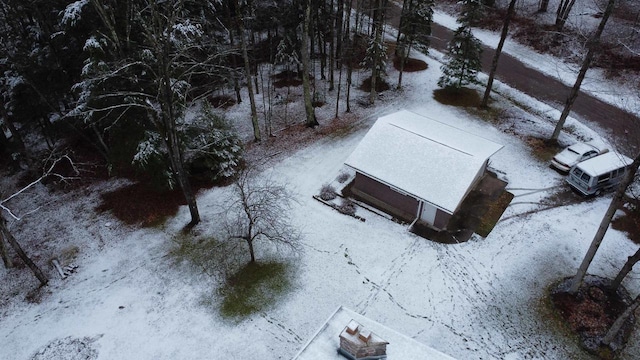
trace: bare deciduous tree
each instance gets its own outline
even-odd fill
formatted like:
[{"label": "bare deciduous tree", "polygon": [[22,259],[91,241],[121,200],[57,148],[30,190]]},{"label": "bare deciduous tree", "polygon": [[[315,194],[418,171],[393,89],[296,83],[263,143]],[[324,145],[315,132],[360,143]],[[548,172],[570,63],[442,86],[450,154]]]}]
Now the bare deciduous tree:
[{"label": "bare deciduous tree", "polygon": [[596,52],[600,50],[600,38],[608,20],[613,11],[615,3],[615,0],[609,0],[600,22],[596,30],[587,43],[588,50],[586,54],[573,87],[572,88],[569,95],[566,100],[565,106],[551,137],[551,141],[557,141],[560,133],[575,101],[579,93],[580,88]]},{"label": "bare deciduous tree", "polygon": [[617,189],[609,206],[603,218],[588,250],[577,272],[572,281],[571,287],[568,292],[571,294],[576,294],[582,284],[588,269],[600,245],[616,211],[618,210],[623,203],[625,193],[627,188],[633,181],[640,165],[640,153],[638,153],[631,164],[627,173]]},{"label": "bare deciduous tree", "polygon": [[302,77],[303,81],[303,94],[306,117],[306,121],[305,123],[307,127],[314,127],[318,125],[311,97],[311,91],[309,75],[310,67],[310,49],[308,37],[309,37],[309,29],[311,18],[311,0],[308,0],[305,6],[303,28],[301,45],[302,43],[301,55],[303,71]]},{"label": "bare deciduous tree", "polygon": [[640,260],[640,248],[631,256],[629,256],[627,261],[611,284],[612,289],[617,290],[621,284],[624,279],[633,268],[636,263]]},{"label": "bare deciduous tree", "polygon": [[236,26],[239,33],[241,47],[248,92],[251,109],[251,118],[254,134],[254,141],[259,142],[261,141],[261,137],[257,114],[257,110],[253,84],[253,77],[250,64],[245,36],[244,20],[242,16],[242,9],[238,0],[235,0],[236,22]]},{"label": "bare deciduous tree", "polygon": [[294,251],[300,251],[301,234],[290,222],[289,215],[294,200],[285,186],[267,177],[263,177],[255,168],[248,168],[240,172],[233,185],[235,195],[226,213],[226,225],[227,235],[229,240],[237,239],[246,241],[250,256],[250,262],[256,262],[254,247],[254,242],[259,241],[268,242],[277,246],[283,246]]},{"label": "bare deciduous tree", "polygon": [[510,0],[506,15],[503,23],[503,27],[501,32],[501,36],[492,61],[490,72],[487,84],[481,105],[481,107],[487,107],[489,98],[498,64],[499,58],[508,33],[508,29],[510,21],[515,11],[515,6],[516,0]]},{"label": "bare deciduous tree", "polygon": [[560,0],[559,5],[556,12],[556,20],[555,24],[558,31],[562,31],[570,13],[574,4],[576,0]]},{"label": "bare deciduous tree", "polygon": [[26,192],[44,179],[51,176],[55,177],[63,181],[69,180],[70,178],[53,172],[61,161],[68,161],[72,168],[77,172],[71,160],[68,156],[62,156],[51,162],[49,166],[45,168],[41,176],[27,185],[6,198],[0,200],[0,254],[6,268],[12,267],[13,263],[10,258],[4,243],[6,241],[17,254],[20,258],[31,270],[39,281],[42,286],[48,285],[48,279],[39,267],[27,254],[22,247],[9,230],[6,219],[4,217],[5,214],[17,221],[21,218],[7,206],[7,202]]}]

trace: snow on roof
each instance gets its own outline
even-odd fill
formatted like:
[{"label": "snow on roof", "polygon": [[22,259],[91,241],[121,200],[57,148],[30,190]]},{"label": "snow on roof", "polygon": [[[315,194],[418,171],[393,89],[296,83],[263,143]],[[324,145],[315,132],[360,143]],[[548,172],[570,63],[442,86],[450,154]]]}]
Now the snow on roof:
[{"label": "snow on roof", "polygon": [[585,143],[579,142],[568,147],[571,149],[575,151],[579,154],[583,154],[587,152],[588,151],[594,150],[598,151],[599,149],[593,145]]},{"label": "snow on roof", "polygon": [[433,204],[450,213],[455,211],[467,192],[476,175],[488,158],[500,149],[502,145],[444,123],[407,110],[403,110],[398,112],[379,118],[345,162],[349,166],[360,172],[396,188],[413,196]]},{"label": "snow on roof", "polygon": [[385,326],[341,306],[340,306],[322,326],[300,351],[294,356],[293,360],[343,360],[347,359],[337,352],[340,346],[339,336],[348,324],[353,320],[361,324],[372,332],[379,336],[389,343],[386,348],[388,360],[404,359],[425,360],[453,360],[455,359]]},{"label": "snow on roof", "polygon": [[591,176],[597,176],[631,164],[633,160],[622,154],[617,152],[608,152],[582,162],[576,166]]}]

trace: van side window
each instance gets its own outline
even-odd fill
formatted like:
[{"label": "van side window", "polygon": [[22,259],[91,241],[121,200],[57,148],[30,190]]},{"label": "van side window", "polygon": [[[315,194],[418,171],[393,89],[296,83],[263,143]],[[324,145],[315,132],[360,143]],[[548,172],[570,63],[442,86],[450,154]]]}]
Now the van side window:
[{"label": "van side window", "polygon": [[[605,174],[598,177],[597,180],[598,183],[602,183],[608,181],[610,178],[612,174],[618,172],[615,170],[610,173]],[[615,175],[614,176],[615,178]]]}]

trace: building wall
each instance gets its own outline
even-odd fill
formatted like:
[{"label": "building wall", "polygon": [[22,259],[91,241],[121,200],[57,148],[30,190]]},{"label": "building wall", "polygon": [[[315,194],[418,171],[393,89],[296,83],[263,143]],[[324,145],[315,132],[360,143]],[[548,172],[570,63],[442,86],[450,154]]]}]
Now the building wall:
[{"label": "building wall", "polygon": [[355,197],[398,218],[411,223],[418,215],[418,208],[419,204],[418,200],[410,196],[398,192],[387,185],[383,184],[356,171],[356,176],[351,190]]},{"label": "building wall", "polygon": [[[480,168],[476,174],[472,182],[467,189],[460,204],[462,204],[462,203],[467,196],[478,184],[485,174],[488,163],[488,159],[487,159]],[[454,213],[458,210],[458,209],[459,208],[455,209]]]},{"label": "building wall", "polygon": [[438,229],[442,230],[446,229],[446,225],[447,226],[450,219],[451,219],[452,215],[440,209],[437,209],[435,220],[433,226]]}]

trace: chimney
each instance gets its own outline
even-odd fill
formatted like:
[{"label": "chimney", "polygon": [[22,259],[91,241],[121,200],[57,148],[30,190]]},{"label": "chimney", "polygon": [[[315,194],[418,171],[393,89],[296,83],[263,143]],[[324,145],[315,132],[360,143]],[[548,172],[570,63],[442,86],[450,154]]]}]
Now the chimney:
[{"label": "chimney", "polygon": [[388,343],[370,331],[354,320],[351,320],[343,330],[340,335],[340,347],[337,352],[351,360],[369,360],[386,359],[386,346]]}]

